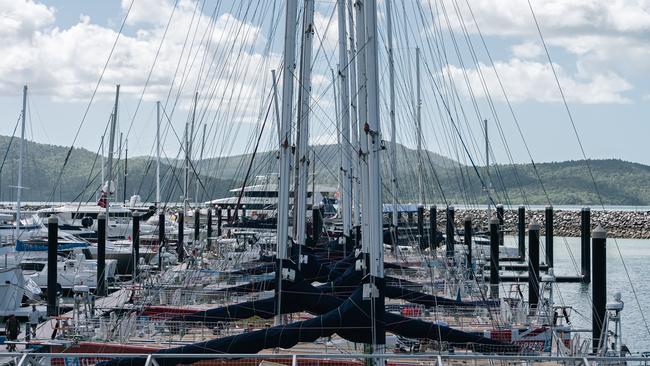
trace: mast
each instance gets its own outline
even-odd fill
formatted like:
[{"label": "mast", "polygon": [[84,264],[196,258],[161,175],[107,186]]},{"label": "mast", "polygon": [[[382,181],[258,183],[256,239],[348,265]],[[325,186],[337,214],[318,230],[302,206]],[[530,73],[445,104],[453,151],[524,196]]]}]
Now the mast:
[{"label": "mast", "polygon": [[420,50],[418,46],[416,49],[416,112],[417,134],[417,148],[418,172],[419,204],[426,205],[425,198],[423,179],[422,145],[422,135],[421,112],[421,90],[420,67]]},{"label": "mast", "polygon": [[23,88],[23,95],[21,119],[21,137],[19,149],[18,176],[17,184],[16,201],[16,217],[15,240],[18,240],[20,236],[21,208],[21,199],[22,183],[23,163],[25,143],[25,136],[26,114],[27,92],[28,88],[26,84]]},{"label": "mast", "polygon": [[[342,134],[340,133],[341,129],[341,121],[339,111],[339,104],[337,90],[337,78],[335,77],[333,69],[330,69],[332,80],[332,85],[335,115],[337,144],[339,152],[339,167],[337,179],[338,183],[337,190],[339,193],[339,199],[342,201],[343,182],[344,178],[343,166],[344,152],[342,146]],[[337,63],[337,71],[339,67]],[[344,233],[345,236],[345,230]]]},{"label": "mast", "polygon": [[339,107],[340,119],[340,131],[341,141],[340,146],[342,158],[341,170],[342,172],[342,181],[343,225],[343,232],[347,243],[350,239],[352,228],[352,180],[350,172],[351,164],[350,159],[352,155],[352,147],[350,139],[350,122],[349,95],[348,64],[346,36],[346,0],[338,0],[338,22],[339,44],[339,56],[338,73],[340,80],[340,91],[339,95],[340,99]]},{"label": "mast", "polygon": [[391,175],[392,207],[392,223],[393,228],[397,228],[398,224],[397,187],[397,160],[396,156],[397,152],[396,136],[395,95],[395,78],[394,61],[393,46],[392,23],[391,0],[386,0],[386,11],[387,33],[388,52],[389,78],[390,111],[389,112],[391,131],[390,149],[391,153],[390,157]]},{"label": "mast", "polygon": [[286,0],[286,7],[284,52],[282,106],[279,134],[279,169],[277,223],[277,254],[278,262],[277,291],[276,324],[282,324],[281,307],[282,261],[287,258],[289,239],[288,227],[289,223],[289,197],[291,153],[291,127],[293,99],[293,79],[295,68],[295,42],[296,32],[297,0]]},{"label": "mast", "polygon": [[487,200],[487,217],[489,222],[490,216],[490,192],[491,188],[490,171],[489,148],[488,120],[484,118],[485,148],[486,170],[486,185],[484,188],[486,192]]},{"label": "mast", "polygon": [[[192,162],[191,164],[193,146],[194,132],[195,124],[196,112],[198,97],[198,92],[196,92],[194,96],[194,101],[191,122],[190,128],[188,132],[186,152],[186,175],[185,194],[184,192],[185,200],[185,210],[187,213],[189,202],[189,186],[190,176],[195,174],[194,173],[190,174],[190,170],[192,167]],[[235,212],[235,216],[237,216],[237,212]]]},{"label": "mast", "polygon": [[[359,149],[358,128],[358,108],[357,99],[358,95],[357,84],[357,71],[355,62],[349,62],[350,76],[350,89],[353,93],[350,98],[349,103],[351,119],[351,144],[353,152],[351,156],[352,162],[350,172],[353,188],[353,221],[355,226],[360,226],[361,192],[360,186],[359,171],[360,162],[358,154]],[[353,12],[353,0],[348,0],[349,36],[349,47],[350,58],[354,60],[356,55],[355,40],[355,32]]]},{"label": "mast", "polygon": [[377,7],[376,0],[366,0],[367,4],[365,10],[367,32],[366,36],[367,78],[367,121],[365,129],[368,142],[370,146],[368,154],[368,171],[369,177],[368,184],[369,198],[368,206],[363,210],[368,216],[369,229],[371,248],[370,252],[371,256],[370,275],[372,286],[373,279],[377,278],[376,289],[371,289],[371,296],[378,304],[370,309],[378,311],[371,317],[373,324],[373,352],[378,353],[383,353],[385,345],[385,331],[381,321],[375,324],[375,319],[384,319],[384,296],[383,283],[384,271],[383,226],[382,196],[380,151],[381,151],[380,103],[379,90],[378,52]]},{"label": "mast", "polygon": [[101,175],[100,192],[102,188],[105,181],[105,161],[104,152],[105,154],[104,147],[104,143],[105,135],[102,135],[101,138],[100,150],[101,152]]},{"label": "mast", "polygon": [[[206,130],[207,124],[203,124],[203,128],[201,146],[199,158],[199,163],[201,163],[202,162],[205,144]],[[194,201],[199,203],[199,179],[198,172],[197,170],[196,178],[195,197]]]},{"label": "mast", "polygon": [[277,84],[277,80],[274,68],[271,72],[272,83],[273,91],[273,95],[274,111],[276,119],[277,131],[278,140],[280,144],[282,143],[281,138],[281,120],[279,104],[278,97]]},{"label": "mast", "polygon": [[184,174],[183,197],[183,209],[184,215],[188,210],[188,199],[187,199],[189,179],[189,121],[187,121],[185,125],[184,138],[185,163],[184,170]]},{"label": "mast", "polygon": [[116,90],[114,108],[112,115],[110,126],[109,143],[109,147],[107,169],[107,177],[108,177],[106,193],[106,227],[106,238],[108,238],[109,227],[110,217],[109,213],[110,209],[110,198],[112,178],[113,172],[112,168],[113,158],[113,152],[115,140],[115,131],[117,122],[118,108],[119,94],[120,86],[118,83],[116,86]]},{"label": "mast", "polygon": [[161,201],[160,188],[160,101],[156,101],[156,113],[157,111],[156,118],[156,206],[159,206]]},{"label": "mast", "polygon": [[[116,165],[116,169],[119,168],[120,163],[121,159],[122,148],[123,138],[123,133],[120,132],[120,135],[118,149],[118,159]],[[118,173],[116,171],[115,195],[116,201],[118,198],[118,186],[117,182],[119,182],[119,180],[117,180]],[[108,221],[108,216],[107,219]]]},{"label": "mast", "polygon": [[312,148],[311,151],[312,158],[311,162],[312,174],[312,181],[311,179],[312,185],[312,208],[314,208],[315,202],[316,182],[316,150]]},{"label": "mast", "polygon": [[298,119],[297,138],[296,170],[297,172],[297,186],[295,187],[294,200],[296,217],[294,217],[295,224],[295,236],[294,238],[299,246],[305,245],[306,239],[306,222],[307,192],[309,165],[309,128],[311,81],[312,45],[314,33],[313,27],[314,11],[314,0],[305,0],[305,5],[303,21],[303,29],[302,48],[300,64]]},{"label": "mast", "polygon": [[367,111],[367,95],[366,54],[367,50],[366,39],[366,28],[364,10],[364,5],[362,0],[355,1],[357,56],[356,54],[357,66],[357,80],[358,92],[357,96],[358,116],[358,127],[359,145],[358,152],[360,177],[361,203],[363,211],[363,215],[361,215],[361,228],[362,250],[365,254],[369,253],[371,240],[369,233],[368,221],[369,217],[368,209],[370,196],[367,187],[369,176],[367,160],[368,148],[368,139],[365,132],[365,126],[368,120]]},{"label": "mast", "polygon": [[126,138],[125,141],[125,158],[124,162],[123,183],[123,202],[126,202],[127,193],[126,188],[128,172],[128,138]]}]

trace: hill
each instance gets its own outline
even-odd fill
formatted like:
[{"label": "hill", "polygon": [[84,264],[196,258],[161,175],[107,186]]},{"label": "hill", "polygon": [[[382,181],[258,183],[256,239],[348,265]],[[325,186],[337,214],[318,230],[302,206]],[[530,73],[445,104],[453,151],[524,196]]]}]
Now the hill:
[{"label": "hill", "polygon": [[[65,171],[61,172],[69,147],[44,144],[27,141],[25,149],[26,153],[23,162],[23,186],[27,188],[22,191],[22,201],[95,201],[101,185],[101,159],[96,153],[80,148],[72,148]],[[119,173],[117,180],[118,198],[122,198],[125,191],[127,199],[133,194],[140,194],[143,200],[151,202],[155,200],[155,162],[151,159],[142,156],[128,159],[128,170],[126,190],[123,185],[124,160],[120,161],[115,165]],[[7,154],[0,176],[0,201],[14,201],[17,178],[18,166],[18,139],[14,139],[8,152],[10,137],[0,136],[0,165]],[[161,163],[161,181],[162,189],[161,196],[163,201],[177,202],[181,200],[184,173],[180,162],[172,160]],[[215,194],[224,195],[231,186],[230,181],[202,175],[201,182]],[[196,184],[192,181],[192,195]]]},{"label": "hill", "polygon": [[[600,203],[584,161],[538,163],[535,168],[531,164],[499,165],[491,168],[488,175],[484,167],[477,168],[484,182],[491,182],[493,199],[497,202],[516,204],[546,204],[549,200],[554,204],[579,205],[594,205]],[[100,181],[100,160],[97,154],[88,150],[75,148],[71,150],[67,168],[60,174],[69,147],[27,142],[24,163],[23,186],[29,187],[22,192],[24,201],[67,201],[74,200],[95,201]],[[451,159],[429,152],[423,159],[423,178],[427,201],[457,203],[486,202],[486,194],[474,168],[460,164]],[[650,166],[613,159],[589,161],[604,205],[650,205]],[[199,201],[226,196],[227,191],[242,183],[251,160],[252,154],[206,159],[194,164],[205,190],[199,189]],[[135,157],[128,160],[127,197],[139,193],[145,201],[155,200],[155,163],[149,157]],[[416,202],[418,182],[416,151],[399,145],[397,155],[399,200],[405,202]],[[0,136],[0,164],[8,151],[0,179],[0,201],[15,201],[15,187],[17,179],[18,139],[14,140],[9,150],[9,137]],[[314,167],[318,183],[336,185],[339,168],[338,145],[319,145],[313,147],[316,156]],[[164,201],[180,201],[183,183],[182,161],[166,160],[161,165],[162,196]],[[277,152],[259,152],[249,172],[251,177],[277,172]],[[123,160],[116,165],[120,173],[118,181],[118,196],[122,198],[124,190],[122,179]],[[389,177],[384,174],[385,200],[390,201]],[[190,183],[190,193],[194,196],[196,180]],[[384,173],[388,171],[388,160],[383,158]]]}]

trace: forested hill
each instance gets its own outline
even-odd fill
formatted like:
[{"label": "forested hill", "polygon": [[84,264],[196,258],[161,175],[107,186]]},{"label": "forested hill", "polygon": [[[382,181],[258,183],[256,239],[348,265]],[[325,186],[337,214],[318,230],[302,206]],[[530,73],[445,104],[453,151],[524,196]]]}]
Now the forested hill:
[{"label": "forested hill", "polygon": [[[475,169],[429,151],[423,159],[424,174],[423,178],[428,202],[445,202],[456,204],[487,201],[483,182],[491,182],[493,201],[514,204],[535,204],[596,205],[601,201],[607,205],[650,205],[650,166],[613,159],[589,161],[600,194],[599,198],[584,160],[536,164],[536,169],[529,164],[497,165],[487,172],[483,166]],[[69,163],[61,175],[61,169],[69,147],[28,142],[24,162],[23,187],[29,187],[22,192],[24,201],[44,201],[95,200],[100,181],[100,160],[95,153],[84,149],[73,149],[69,157]],[[229,190],[241,184],[251,160],[251,154],[209,159],[195,163],[194,169],[200,172],[202,187],[197,198],[201,201],[227,196]],[[140,194],[144,200],[153,201],[155,193],[155,163],[148,157],[129,158],[126,195]],[[0,201],[14,201],[18,164],[18,139],[14,140],[9,150],[10,137],[0,136],[0,163],[5,160],[0,175]],[[413,150],[398,146],[398,193],[400,201],[415,202],[417,195],[417,156]],[[339,158],[336,145],[320,145],[314,147],[316,176],[319,183],[336,185]],[[162,196],[164,201],[179,201],[182,193],[183,169],[180,161],[166,159],[161,165],[163,188]],[[251,177],[277,172],[277,153],[263,152],[257,155],[251,168]],[[116,166],[120,174],[118,180],[118,196],[122,198],[124,190],[122,178],[123,160]],[[389,180],[385,175],[386,200],[390,200],[388,192]],[[196,181],[191,181],[191,196],[195,195]],[[388,168],[387,159],[383,159],[384,171]]]}]

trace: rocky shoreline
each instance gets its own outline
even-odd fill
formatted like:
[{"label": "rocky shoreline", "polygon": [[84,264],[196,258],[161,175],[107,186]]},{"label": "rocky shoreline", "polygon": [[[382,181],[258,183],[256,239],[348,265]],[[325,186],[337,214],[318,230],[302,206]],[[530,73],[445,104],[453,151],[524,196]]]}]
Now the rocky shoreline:
[{"label": "rocky shoreline", "polygon": [[[650,211],[623,211],[595,210],[591,209],[591,216],[592,230],[600,224],[607,230],[608,238],[650,239]],[[581,210],[564,210],[554,209],[554,236],[580,237]],[[474,227],[487,228],[487,216],[484,209],[455,209],[455,228],[462,228],[464,224],[464,217],[468,214],[472,216]],[[518,216],[517,208],[504,210],[504,230],[516,232]],[[541,233],[544,233],[545,210],[526,210],[526,220],[527,226],[533,216],[541,226]],[[438,229],[444,233],[446,222],[445,209],[437,209]]]}]

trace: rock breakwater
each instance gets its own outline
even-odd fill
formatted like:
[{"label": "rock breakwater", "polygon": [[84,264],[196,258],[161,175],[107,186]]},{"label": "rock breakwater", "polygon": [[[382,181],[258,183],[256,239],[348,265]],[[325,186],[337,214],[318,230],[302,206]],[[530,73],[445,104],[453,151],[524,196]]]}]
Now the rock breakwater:
[{"label": "rock breakwater", "polygon": [[[601,210],[591,209],[591,216],[592,230],[600,224],[608,233],[608,237],[615,238],[650,239],[650,211],[627,211]],[[564,210],[554,209],[554,236],[580,237],[581,210]],[[472,215],[473,227],[486,228],[488,219],[485,209],[455,209],[455,228],[462,228],[465,215]],[[504,230],[516,233],[518,216],[517,208],[504,210]],[[541,210],[526,210],[526,227],[533,217],[541,226],[541,233],[544,234],[545,211]],[[438,209],[437,214],[438,230],[444,232],[446,223],[445,209]]]}]

